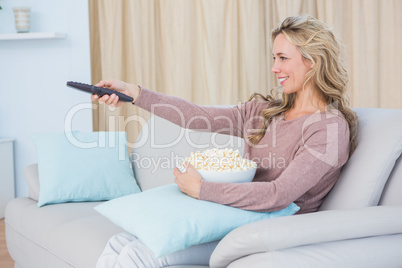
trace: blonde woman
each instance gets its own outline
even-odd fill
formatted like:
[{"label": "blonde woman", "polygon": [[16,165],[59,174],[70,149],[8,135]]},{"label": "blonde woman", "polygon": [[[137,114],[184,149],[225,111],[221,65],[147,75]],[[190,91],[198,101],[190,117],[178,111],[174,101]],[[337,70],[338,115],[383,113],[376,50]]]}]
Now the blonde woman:
[{"label": "blonde woman", "polygon": [[[282,97],[277,99],[274,94],[265,97],[259,94],[254,94],[249,101],[232,108],[201,107],[176,97],[169,96],[149,90],[140,86],[112,80],[99,82],[97,86],[113,89],[133,97],[134,104],[183,127],[195,116],[204,118],[200,120],[195,120],[189,125],[193,129],[206,129],[206,120],[210,124],[212,132],[218,132],[242,137],[245,141],[244,157],[256,161],[258,166],[255,177],[251,183],[216,183],[203,181],[197,171],[189,164],[185,173],[181,173],[177,168],[174,170],[175,182],[183,193],[195,198],[248,210],[266,212],[283,209],[293,202],[300,207],[299,213],[308,213],[317,211],[324,198],[332,188],[340,175],[340,171],[357,145],[357,119],[355,113],[350,109],[345,95],[348,88],[348,74],[342,63],[340,46],[331,30],[322,22],[307,15],[286,18],[280,26],[271,32],[273,63],[272,71],[277,77],[283,89]],[[131,267],[130,265],[143,265],[147,267],[159,267],[184,264],[208,264],[209,258],[217,242],[200,245],[157,259],[152,254],[135,236],[124,233],[112,237],[98,263],[98,267]],[[115,94],[100,98],[95,94],[91,100],[119,107],[122,103]],[[184,119],[169,110],[168,105],[176,107],[180,110]],[[152,109],[154,104],[167,104],[158,108]]]}]

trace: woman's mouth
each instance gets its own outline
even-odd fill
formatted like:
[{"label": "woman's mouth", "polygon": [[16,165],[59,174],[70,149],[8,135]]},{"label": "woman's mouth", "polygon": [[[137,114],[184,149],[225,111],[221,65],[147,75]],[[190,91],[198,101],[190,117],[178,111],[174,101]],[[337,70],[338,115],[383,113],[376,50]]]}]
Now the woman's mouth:
[{"label": "woman's mouth", "polygon": [[281,85],[283,85],[283,83],[290,77],[284,77],[282,78],[278,78],[280,82]]}]

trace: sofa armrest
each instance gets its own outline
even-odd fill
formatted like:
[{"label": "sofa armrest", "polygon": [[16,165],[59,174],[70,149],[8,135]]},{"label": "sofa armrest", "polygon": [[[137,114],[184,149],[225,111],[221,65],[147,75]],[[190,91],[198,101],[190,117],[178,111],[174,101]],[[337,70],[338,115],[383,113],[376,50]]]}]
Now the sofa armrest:
[{"label": "sofa armrest", "polygon": [[261,268],[271,267],[280,268],[320,267],[345,268],[351,268],[362,267],[367,268],[390,267],[402,267],[402,258],[400,246],[402,243],[402,234],[377,236],[315,244],[291,248],[270,252],[265,252],[249,255],[239,259],[231,263],[227,268],[242,268],[246,267]]},{"label": "sofa armrest", "polygon": [[267,252],[306,245],[351,239],[402,233],[402,206],[380,206],[376,207],[369,207],[357,209],[324,211],[308,214],[290,216],[259,221],[241,227],[236,229],[227,235],[218,245],[211,257],[210,263],[211,267],[226,267],[235,260],[254,253]]}]

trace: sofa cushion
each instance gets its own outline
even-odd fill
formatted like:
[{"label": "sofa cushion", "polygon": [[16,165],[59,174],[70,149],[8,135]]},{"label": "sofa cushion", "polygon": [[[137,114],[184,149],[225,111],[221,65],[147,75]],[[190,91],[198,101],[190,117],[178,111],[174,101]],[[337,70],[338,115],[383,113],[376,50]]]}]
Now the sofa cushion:
[{"label": "sofa cushion", "polygon": [[397,161],[395,166],[384,188],[384,190],[380,200],[379,205],[385,205],[383,206],[392,205],[402,205],[402,196],[401,192],[402,186],[402,154]]},{"label": "sofa cushion", "polygon": [[191,152],[204,150],[214,148],[230,148],[237,149],[243,153],[243,138],[216,133],[197,131],[182,128],[164,119],[157,116],[152,116],[142,128],[141,132],[138,137],[131,154],[131,161],[136,179],[140,187],[143,191],[160,186],[170,184],[174,182],[173,170],[179,160],[189,156]]},{"label": "sofa cushion", "polygon": [[29,193],[29,197],[34,200],[37,201],[39,200],[40,188],[39,181],[38,166],[37,164],[33,164],[28,166],[24,169],[24,174],[25,180],[28,186]]},{"label": "sofa cushion", "polygon": [[378,204],[385,185],[396,161],[402,153],[402,117],[402,110],[365,108],[356,108],[355,110],[359,118],[359,127],[358,146],[353,154],[342,170],[339,180],[324,201],[319,210],[358,208],[369,206],[374,206]]},{"label": "sofa cushion", "polygon": [[40,192],[38,206],[54,203],[60,203],[72,201],[96,201],[107,200],[126,195],[141,192],[134,178],[133,172],[130,165],[126,143],[126,139],[125,132],[97,132],[87,133],[76,131],[75,132],[49,133],[39,134],[34,136],[34,141],[37,149]]},{"label": "sofa cushion", "polygon": [[244,210],[211,202],[195,199],[186,195],[181,192],[177,185],[172,184],[141,192],[143,193],[118,198],[104,203],[94,208],[100,213],[105,216],[128,232],[136,236],[150,249],[154,252],[157,257],[190,247],[190,246],[214,241],[221,239],[229,232],[238,227],[248,223],[260,220],[295,214],[300,208],[293,203],[286,208],[282,210],[274,212],[256,212]]},{"label": "sofa cushion", "polygon": [[95,267],[96,263],[109,239],[114,235],[124,231],[94,210],[93,208],[101,203],[97,202],[69,203],[50,205],[39,208],[34,200],[27,198],[18,198],[8,203],[5,214],[7,240],[7,244],[10,254],[21,267]]}]

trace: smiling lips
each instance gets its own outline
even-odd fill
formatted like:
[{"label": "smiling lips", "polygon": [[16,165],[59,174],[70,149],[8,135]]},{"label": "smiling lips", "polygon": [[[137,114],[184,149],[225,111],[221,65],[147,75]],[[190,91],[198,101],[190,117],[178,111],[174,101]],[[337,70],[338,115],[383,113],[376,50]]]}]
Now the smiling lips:
[{"label": "smiling lips", "polygon": [[280,78],[278,77],[279,80],[281,85],[283,85],[283,83],[290,77],[284,77]]}]

